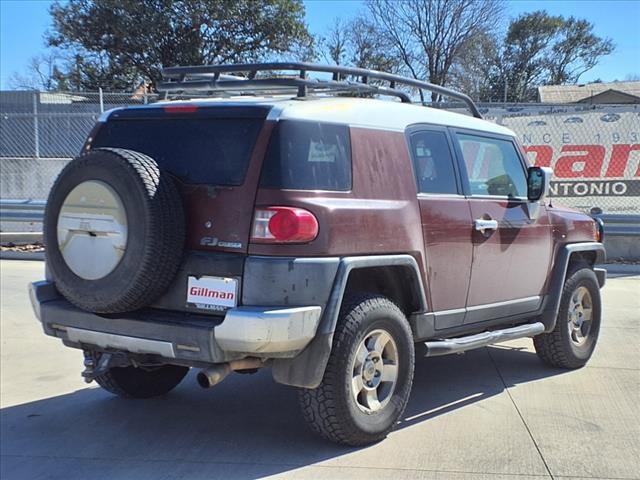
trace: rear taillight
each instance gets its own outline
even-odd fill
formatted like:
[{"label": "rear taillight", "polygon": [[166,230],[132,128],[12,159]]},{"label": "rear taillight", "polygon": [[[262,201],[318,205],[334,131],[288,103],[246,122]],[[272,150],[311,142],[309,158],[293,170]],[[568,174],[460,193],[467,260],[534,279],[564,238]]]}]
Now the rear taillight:
[{"label": "rear taillight", "polygon": [[315,239],[318,233],[318,222],[314,215],[309,211],[299,208],[275,206],[276,207],[257,208],[254,215],[254,219],[252,231],[251,241],[257,243],[304,243],[309,242]]}]

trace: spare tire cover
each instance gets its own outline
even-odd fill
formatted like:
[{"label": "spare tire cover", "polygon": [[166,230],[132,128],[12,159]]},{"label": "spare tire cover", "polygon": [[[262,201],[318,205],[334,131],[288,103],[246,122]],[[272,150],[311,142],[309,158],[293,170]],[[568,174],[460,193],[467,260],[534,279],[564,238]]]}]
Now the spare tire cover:
[{"label": "spare tire cover", "polygon": [[182,258],[185,234],[184,209],[178,189],[170,175],[160,170],[156,162],[148,156],[135,151],[113,148],[101,148],[90,151],[71,161],[62,171],[51,190],[47,203],[44,221],[44,233],[47,267],[60,293],[71,302],[82,309],[99,313],[116,313],[136,310],[153,302],[168,288],[178,269]]}]

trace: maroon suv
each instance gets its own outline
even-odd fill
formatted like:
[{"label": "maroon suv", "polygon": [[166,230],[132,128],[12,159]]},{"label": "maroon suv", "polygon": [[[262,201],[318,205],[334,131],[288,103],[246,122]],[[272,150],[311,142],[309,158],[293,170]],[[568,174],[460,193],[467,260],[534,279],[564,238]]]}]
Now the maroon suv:
[{"label": "maroon suv", "polygon": [[[229,66],[169,68],[159,88],[169,94],[195,91],[193,100],[163,102],[105,112],[88,138],[81,154],[66,166],[52,188],[45,216],[47,280],[30,285],[31,300],[46,334],[61,338],[64,344],[85,351],[85,378],[120,396],[141,398],[165,394],[178,385],[191,367],[198,368],[197,382],[209,388],[233,371],[250,371],[269,366],[276,382],[299,387],[302,411],[314,430],[331,440],[357,446],[383,439],[400,418],[408,400],[413,379],[415,343],[422,343],[427,356],[455,353],[511,339],[532,337],[538,357],[554,367],[583,367],[594,350],[601,322],[600,290],[606,271],[593,267],[604,260],[601,226],[588,216],[546,201],[551,171],[529,165],[512,131],[481,119],[477,109],[466,96],[436,86],[379,72],[305,64],[251,64]],[[430,90],[465,102],[474,116],[411,104],[411,88]],[[384,94],[398,101],[373,99]]]}]

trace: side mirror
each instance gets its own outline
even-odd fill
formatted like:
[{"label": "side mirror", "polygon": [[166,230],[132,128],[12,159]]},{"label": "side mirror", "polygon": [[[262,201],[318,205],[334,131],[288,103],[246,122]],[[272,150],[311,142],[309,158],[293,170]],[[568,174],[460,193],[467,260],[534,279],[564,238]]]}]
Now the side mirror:
[{"label": "side mirror", "polygon": [[527,195],[529,202],[543,201],[548,196],[550,188],[550,183],[553,173],[553,169],[546,167],[529,167],[527,179]]}]

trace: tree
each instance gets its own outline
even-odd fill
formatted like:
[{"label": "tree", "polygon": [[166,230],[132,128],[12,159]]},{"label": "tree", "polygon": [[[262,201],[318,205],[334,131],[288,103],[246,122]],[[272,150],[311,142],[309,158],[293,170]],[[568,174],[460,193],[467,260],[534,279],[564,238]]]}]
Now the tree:
[{"label": "tree", "polygon": [[488,101],[492,98],[491,84],[490,80],[496,69],[499,46],[497,36],[489,34],[478,34],[469,40],[461,49],[461,53],[452,66],[448,82],[451,87],[467,94],[477,101]]},{"label": "tree", "polygon": [[399,68],[399,62],[389,51],[383,37],[379,33],[373,23],[362,14],[348,21],[339,18],[335,18],[326,35],[319,40],[323,57],[326,61],[339,65],[348,65],[356,67],[395,73]]},{"label": "tree", "polygon": [[380,35],[376,28],[375,24],[363,15],[361,15],[352,20],[349,25],[350,63],[357,67],[393,73],[399,72],[400,67],[400,63],[397,57],[388,50],[384,37]]},{"label": "tree", "polygon": [[[471,45],[477,37],[489,35],[499,26],[503,12],[503,0],[409,0],[398,2],[391,0],[369,0],[368,7],[377,29],[384,38],[389,49],[402,65],[404,72],[417,79],[426,79],[432,83],[443,86],[447,85],[452,67],[462,56],[465,46]],[[439,99],[438,94],[432,94],[432,102]]]},{"label": "tree", "polygon": [[14,73],[9,77],[8,82],[9,88],[19,90],[53,90],[58,88],[57,78],[60,73],[57,63],[60,59],[56,52],[48,52],[50,53],[35,56],[31,58],[27,66],[25,74]]},{"label": "tree", "polygon": [[342,65],[346,63],[348,54],[349,44],[349,28],[346,22],[337,16],[328,29],[327,34],[319,38],[319,45],[320,43],[323,58],[328,62],[338,65]]},{"label": "tree", "polygon": [[593,25],[584,20],[578,20],[573,17],[566,19],[561,16],[552,16],[543,10],[521,15],[510,23],[498,64],[498,72],[492,80],[494,91],[503,90],[506,86],[508,101],[530,101],[536,98],[535,86],[549,84],[576,83],[581,75],[595,66],[600,57],[611,53],[614,48],[611,40],[598,37],[593,32]]},{"label": "tree", "polygon": [[602,39],[593,33],[593,26],[590,22],[570,17],[566,20],[561,17],[562,25],[555,40],[549,61],[550,76],[548,80],[549,84],[577,83],[581,75],[593,68],[601,57],[612,53],[615,47],[610,39]]},{"label": "tree", "polygon": [[59,47],[71,53],[59,80],[74,88],[95,90],[99,87],[118,90],[130,90],[145,79],[155,84],[161,77],[161,67],[176,65],[196,65],[256,61],[290,51],[308,56],[311,39],[304,23],[304,7],[300,0],[120,0],[71,0],[53,4],[50,11],[53,19],[53,28],[47,39],[50,46]]}]

